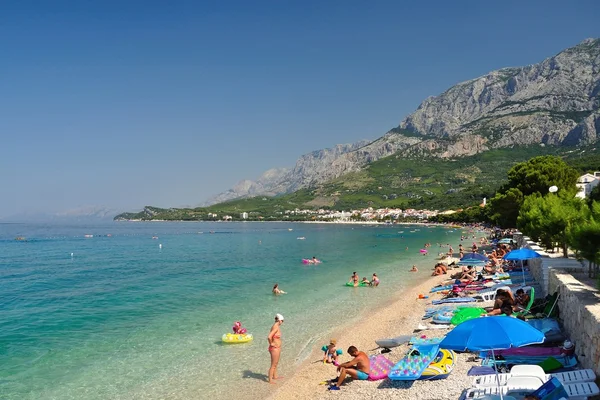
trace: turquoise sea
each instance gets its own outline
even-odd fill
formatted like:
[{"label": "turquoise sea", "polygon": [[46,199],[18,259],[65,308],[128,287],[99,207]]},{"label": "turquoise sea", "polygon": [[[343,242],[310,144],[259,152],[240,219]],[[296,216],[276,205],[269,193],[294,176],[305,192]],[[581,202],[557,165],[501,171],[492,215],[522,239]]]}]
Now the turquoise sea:
[{"label": "turquoise sea", "polygon": [[[424,226],[381,226],[275,223],[220,223],[112,222],[98,225],[0,224],[0,398],[10,400],[41,399],[196,399],[259,398],[269,385],[263,382],[269,365],[266,336],[276,313],[284,314],[281,374],[289,374],[335,329],[355,321],[361,313],[378,306],[415,281],[429,274],[438,252],[437,242],[458,245],[461,230]],[[221,338],[238,319],[256,337],[250,344],[222,345]],[[379,288],[351,288],[343,286],[354,270],[369,279],[374,271],[382,279]],[[270,291],[275,281],[289,294],[274,297]],[[315,256],[324,262],[316,266],[302,264],[301,259]],[[419,251],[427,241],[432,243],[429,256],[421,256]],[[423,268],[415,275],[407,272],[413,263]],[[15,241],[16,236],[26,237],[27,241]]]}]

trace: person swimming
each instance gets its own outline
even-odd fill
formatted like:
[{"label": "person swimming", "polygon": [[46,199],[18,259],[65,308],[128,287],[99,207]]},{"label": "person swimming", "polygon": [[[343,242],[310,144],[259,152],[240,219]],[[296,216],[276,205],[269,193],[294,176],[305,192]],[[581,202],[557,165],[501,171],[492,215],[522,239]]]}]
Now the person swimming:
[{"label": "person swimming", "polygon": [[279,290],[278,283],[275,283],[275,284],[272,290],[273,294],[277,295],[281,294],[285,294],[287,293],[280,289]]}]

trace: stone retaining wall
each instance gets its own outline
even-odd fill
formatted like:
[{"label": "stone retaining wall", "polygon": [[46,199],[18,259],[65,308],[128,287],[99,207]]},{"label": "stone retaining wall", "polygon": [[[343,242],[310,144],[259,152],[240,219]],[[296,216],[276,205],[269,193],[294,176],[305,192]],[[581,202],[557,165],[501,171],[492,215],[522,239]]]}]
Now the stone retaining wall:
[{"label": "stone retaining wall", "polygon": [[[528,261],[529,272],[540,285],[542,290],[541,297],[558,291],[559,295],[558,305],[560,312],[560,319],[565,329],[565,332],[576,345],[576,354],[583,368],[592,368],[600,378],[600,292],[594,287],[581,282],[586,278],[586,270],[582,264],[576,260],[562,257],[558,254],[548,254],[529,238],[517,232],[513,238],[518,246],[514,248],[527,247],[537,252],[543,257]],[[581,280],[576,277],[582,276]]]},{"label": "stone retaining wall", "polygon": [[549,273],[548,291],[552,293],[558,290],[559,296],[558,304],[560,312],[560,318],[567,334],[575,344],[577,357],[582,367],[594,369],[596,375],[600,377],[600,292],[595,288],[585,284],[569,273],[556,268],[550,268]]}]

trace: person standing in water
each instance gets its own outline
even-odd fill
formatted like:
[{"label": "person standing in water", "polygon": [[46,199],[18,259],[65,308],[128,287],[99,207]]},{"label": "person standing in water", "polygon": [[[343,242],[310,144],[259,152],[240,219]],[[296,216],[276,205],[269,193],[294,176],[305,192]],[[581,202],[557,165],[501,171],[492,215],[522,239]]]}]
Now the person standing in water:
[{"label": "person standing in water", "polygon": [[270,354],[271,360],[271,365],[268,374],[268,380],[270,384],[275,384],[277,379],[282,378],[277,376],[277,372],[276,372],[281,352],[281,343],[282,345],[280,327],[284,320],[284,317],[280,314],[276,314],[275,318],[275,322],[271,328],[270,332],[267,339],[269,344],[268,350]]}]

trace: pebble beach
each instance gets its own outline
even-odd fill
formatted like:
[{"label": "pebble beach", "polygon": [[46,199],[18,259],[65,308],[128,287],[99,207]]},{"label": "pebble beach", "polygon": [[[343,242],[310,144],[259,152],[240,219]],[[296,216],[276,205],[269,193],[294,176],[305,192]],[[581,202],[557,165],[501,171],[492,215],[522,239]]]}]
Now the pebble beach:
[{"label": "pebble beach", "polygon": [[[387,380],[375,381],[356,381],[347,379],[340,391],[328,391],[327,386],[319,383],[336,376],[336,367],[330,364],[322,364],[322,351],[316,348],[311,355],[297,370],[293,375],[274,387],[269,399],[276,400],[303,399],[330,399],[334,398],[355,399],[457,399],[470,384],[472,377],[467,376],[467,371],[476,363],[466,361],[472,355],[468,353],[458,354],[455,368],[448,378],[443,380],[404,382]],[[359,322],[341,332],[333,332],[338,341],[338,348],[345,350],[339,362],[347,362],[350,358],[345,351],[351,344],[370,355],[379,354],[381,350],[377,348],[374,340],[412,334],[419,325],[426,308],[430,306],[431,299],[418,299],[419,294],[429,294],[429,290],[448,277],[427,277],[421,283],[399,293],[395,299],[380,308],[362,316]],[[407,352],[408,346],[404,345],[396,348],[385,355],[393,362],[399,361]],[[432,329],[413,333],[430,337],[443,336],[448,330]],[[417,272],[424,277],[430,275],[430,270]]]}]

